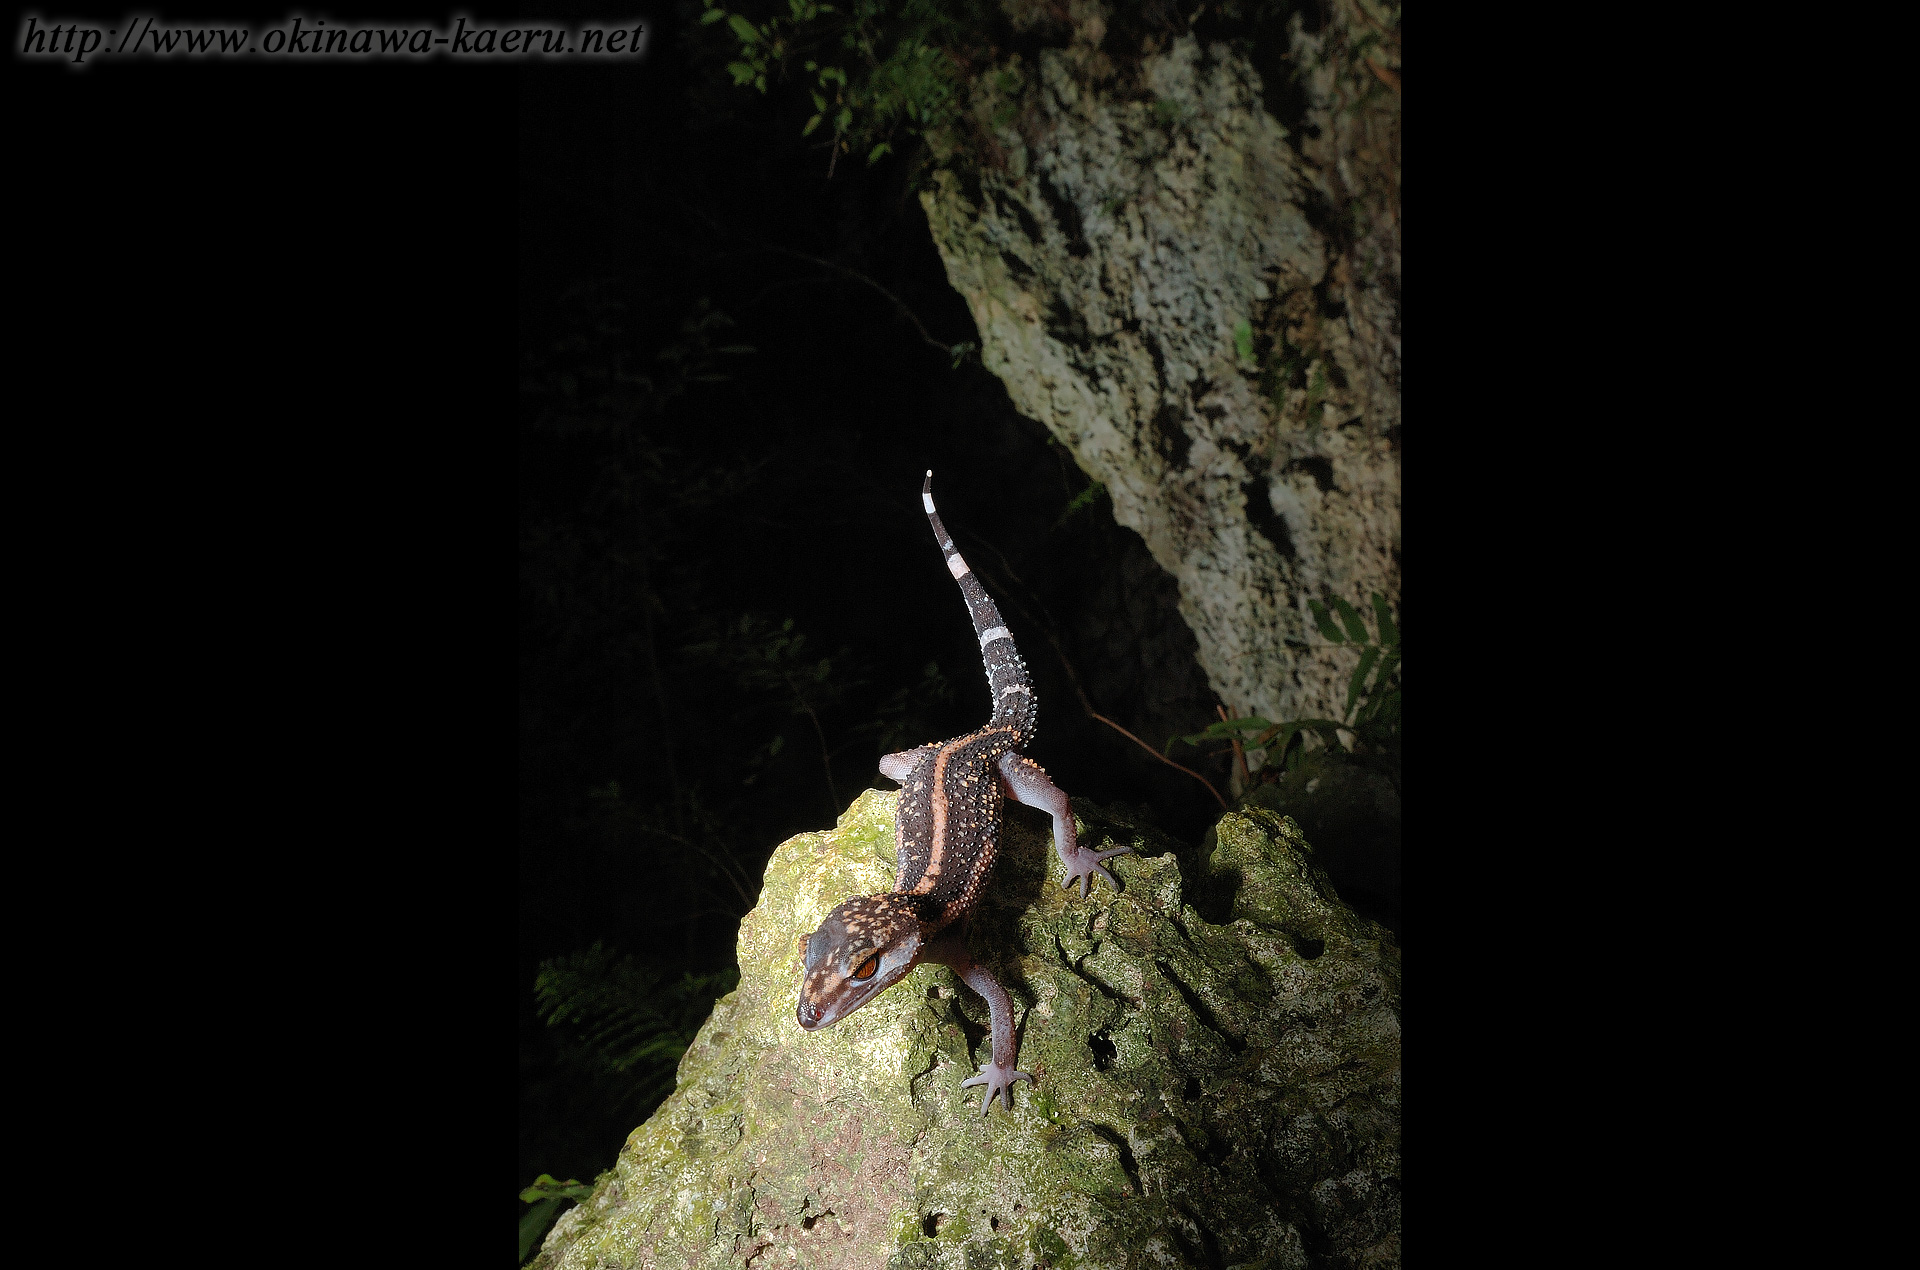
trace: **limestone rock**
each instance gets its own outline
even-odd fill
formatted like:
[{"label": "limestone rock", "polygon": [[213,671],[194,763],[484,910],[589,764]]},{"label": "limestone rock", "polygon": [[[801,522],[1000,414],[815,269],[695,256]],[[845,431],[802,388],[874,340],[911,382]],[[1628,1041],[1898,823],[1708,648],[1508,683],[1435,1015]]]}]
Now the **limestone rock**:
[{"label": "limestone rock", "polygon": [[1258,808],[1220,820],[1210,860],[1181,860],[1164,836],[1078,801],[1083,843],[1133,844],[1138,854],[1113,861],[1125,891],[1099,886],[1086,901],[1062,890],[1045,818],[1011,807],[1000,860],[970,934],[973,952],[1005,982],[1017,1005],[1020,1065],[1039,1079],[1016,1087],[1014,1111],[980,1115],[978,1091],[959,1088],[986,1050],[986,1007],[944,967],[926,966],[829,1030],[804,1034],[794,1018],[802,939],[838,900],[890,886],[894,792],[864,792],[829,833],[802,834],[780,846],[769,863],[759,904],[740,927],[740,987],[719,1002],[680,1065],[678,1090],[635,1132],[588,1199],[559,1220],[534,1264],[539,1270],[663,1267],[1030,1268],[1398,1266],[1399,1260],[1399,949],[1387,932],[1341,904],[1291,821]]},{"label": "limestone rock", "polygon": [[[1400,300],[1398,37],[1390,15],[1359,0],[1329,0],[1325,25],[1312,33],[1294,16],[1281,83],[1265,83],[1240,46],[1183,35],[1125,62],[1106,35],[1110,16],[1097,0],[1074,0],[1070,46],[1011,56],[972,83],[972,149],[956,142],[921,199],[951,283],[970,304],[984,360],[1023,414],[1043,424],[1110,493],[1117,522],[1134,530],[1180,587],[1180,605],[1213,690],[1229,708],[1279,719],[1341,716],[1354,654],[1315,637],[1306,601],[1340,595],[1365,609],[1373,592],[1400,603]],[[1300,104],[1284,123],[1268,109],[1269,99],[1293,95]]]}]

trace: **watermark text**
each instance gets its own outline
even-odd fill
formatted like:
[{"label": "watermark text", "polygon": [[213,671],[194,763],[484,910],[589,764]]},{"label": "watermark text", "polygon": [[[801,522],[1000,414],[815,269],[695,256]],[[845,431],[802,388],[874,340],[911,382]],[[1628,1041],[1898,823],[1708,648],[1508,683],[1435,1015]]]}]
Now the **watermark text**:
[{"label": "watermark text", "polygon": [[114,20],[52,19],[31,12],[21,18],[14,47],[17,57],[29,60],[57,60],[77,69],[111,60],[156,59],[413,60],[639,59],[646,50],[650,26],[641,20],[568,24],[540,20],[477,21],[465,14],[452,14],[445,23],[359,22],[298,13],[274,22],[169,22],[147,13]]}]

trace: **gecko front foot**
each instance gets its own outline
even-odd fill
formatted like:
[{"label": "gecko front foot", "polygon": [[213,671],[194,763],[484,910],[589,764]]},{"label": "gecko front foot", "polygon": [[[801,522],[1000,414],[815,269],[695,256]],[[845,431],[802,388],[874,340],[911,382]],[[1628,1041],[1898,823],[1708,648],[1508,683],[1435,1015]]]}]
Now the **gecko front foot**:
[{"label": "gecko front foot", "polygon": [[1090,892],[1091,878],[1096,872],[1107,880],[1117,891],[1121,888],[1111,872],[1102,865],[1104,861],[1121,854],[1131,853],[1133,848],[1126,846],[1098,853],[1082,848],[1076,843],[1070,852],[1065,850],[1059,851],[1066,877],[1063,882],[1063,889],[1070,889],[1077,879],[1081,884],[1081,898],[1086,898]]},{"label": "gecko front foot", "polygon": [[1014,1081],[1023,1079],[1030,1083],[1037,1083],[1030,1073],[1013,1069],[1010,1065],[1004,1065],[990,1062],[981,1064],[981,1073],[962,1082],[962,1089],[977,1085],[986,1085],[986,1093],[981,1105],[982,1114],[986,1115],[994,1098],[1003,1093],[1008,1111],[1012,1110],[1011,1086]]}]

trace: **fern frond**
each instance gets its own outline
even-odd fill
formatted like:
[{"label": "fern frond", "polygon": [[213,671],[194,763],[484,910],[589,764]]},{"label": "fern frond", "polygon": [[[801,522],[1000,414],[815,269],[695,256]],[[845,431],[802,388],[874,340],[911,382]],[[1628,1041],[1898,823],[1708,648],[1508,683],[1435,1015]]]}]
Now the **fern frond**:
[{"label": "fern frond", "polygon": [[536,1000],[549,1025],[568,1029],[606,1075],[637,1078],[632,1096],[657,1099],[672,1091],[677,1064],[710,1011],[714,1000],[738,983],[736,968],[704,975],[683,974],[677,981],[597,942],[588,949],[542,962],[535,983]]}]

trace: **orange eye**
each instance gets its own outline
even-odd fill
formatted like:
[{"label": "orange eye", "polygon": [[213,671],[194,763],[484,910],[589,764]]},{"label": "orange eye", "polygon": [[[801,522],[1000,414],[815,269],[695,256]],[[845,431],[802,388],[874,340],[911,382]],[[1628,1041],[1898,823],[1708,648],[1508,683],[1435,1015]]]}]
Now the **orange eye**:
[{"label": "orange eye", "polygon": [[878,954],[870,957],[854,972],[853,979],[857,981],[863,981],[869,979],[877,972],[878,964]]}]

